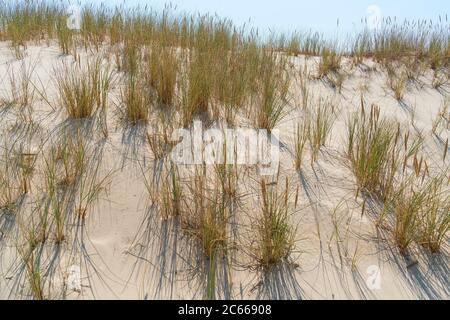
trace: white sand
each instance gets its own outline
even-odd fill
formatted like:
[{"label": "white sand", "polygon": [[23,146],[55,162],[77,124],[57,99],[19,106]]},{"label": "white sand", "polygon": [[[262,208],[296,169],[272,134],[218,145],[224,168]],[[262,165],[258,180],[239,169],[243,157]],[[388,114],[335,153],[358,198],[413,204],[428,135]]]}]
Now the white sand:
[{"label": "white sand", "polygon": [[[425,137],[425,151],[430,161],[430,170],[437,172],[450,164],[450,156],[443,164],[442,155],[444,146],[431,132],[432,121],[440,110],[445,93],[434,90],[431,86],[431,72],[422,77],[423,88],[410,87],[405,96],[405,106],[400,106],[387,87],[385,74],[381,71],[367,72],[348,68],[350,74],[340,95],[319,80],[309,80],[310,90],[315,97],[330,97],[339,108],[339,115],[334,124],[331,137],[313,168],[309,164],[308,154],[301,175],[293,171],[292,138],[295,121],[303,116],[300,109],[291,106],[287,117],[276,127],[282,131],[281,141],[288,146],[281,153],[281,173],[290,177],[293,188],[300,186],[299,209],[292,217],[293,225],[298,226],[296,252],[291,256],[295,264],[279,266],[269,273],[253,271],[246,267],[248,260],[243,249],[232,252],[235,261],[230,267],[223,263],[217,269],[216,298],[237,299],[450,299],[448,247],[448,238],[441,254],[432,255],[422,248],[414,247],[412,257],[419,262],[408,268],[409,262],[397,252],[388,233],[379,234],[369,210],[361,217],[362,198],[355,199],[356,186],[354,177],[344,156],[346,131],[345,122],[350,112],[360,109],[360,86],[365,83],[370,89],[365,95],[367,105],[374,103],[380,106],[383,115],[396,118],[405,128],[410,127],[413,111],[415,128],[423,132]],[[112,173],[108,191],[89,212],[84,228],[74,231],[58,252],[50,240],[43,255],[43,266],[55,261],[50,298],[89,299],[201,299],[205,297],[206,268],[196,255],[191,242],[181,231],[177,219],[162,221],[150,206],[150,200],[143,180],[141,167],[152,171],[153,163],[148,149],[140,138],[132,135],[119,124],[112,102],[108,118],[110,135],[103,143],[102,171]],[[9,86],[7,73],[9,68],[19,70],[21,63],[38,61],[33,80],[39,89],[45,91],[50,101],[54,101],[56,92],[53,80],[53,69],[61,60],[73,58],[61,56],[56,46],[30,46],[23,61],[15,60],[6,43],[0,43],[0,74],[2,82],[0,95],[5,94]],[[18,229],[12,216],[0,214],[0,298],[28,298],[22,293],[27,284],[25,277],[20,275],[20,261],[16,251]],[[55,112],[39,97],[34,106],[34,118],[42,130],[41,136],[45,139],[65,118],[64,112]],[[15,123],[18,114],[13,110],[1,110],[0,125],[2,143],[11,124]],[[66,288],[72,266],[79,266],[81,271],[81,292]],[[250,206],[255,197],[250,194],[246,197],[238,218],[242,222],[257,211]],[[367,285],[371,265],[380,268],[380,287],[372,290]],[[248,226],[242,226],[238,240],[248,244],[251,231]],[[304,65],[305,57],[291,58],[296,70]],[[298,82],[293,82],[292,93],[297,100],[301,101]],[[41,189],[36,176],[32,184],[32,194],[39,194]],[[317,64],[317,59],[311,58],[306,61],[312,71]],[[449,130],[440,130],[441,140],[445,142],[449,135]],[[111,92],[111,102],[118,100],[118,87]],[[338,209],[333,223],[333,212],[339,204]],[[101,137],[94,136],[93,141],[100,141]],[[46,280],[46,293],[50,281]],[[368,60],[367,65],[377,65]],[[8,221],[12,227],[7,230]]]}]

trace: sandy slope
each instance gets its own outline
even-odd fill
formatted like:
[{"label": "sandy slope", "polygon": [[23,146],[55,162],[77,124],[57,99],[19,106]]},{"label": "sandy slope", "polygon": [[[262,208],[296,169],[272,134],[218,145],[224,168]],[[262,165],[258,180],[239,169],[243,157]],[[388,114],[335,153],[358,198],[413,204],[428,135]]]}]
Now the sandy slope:
[{"label": "sandy slope", "polygon": [[[406,95],[404,105],[399,105],[386,85],[386,77],[382,71],[368,72],[348,67],[349,76],[340,95],[320,80],[309,80],[309,87],[315,99],[320,96],[330,98],[339,109],[329,142],[320,155],[318,163],[310,167],[308,154],[301,174],[293,170],[293,133],[295,121],[303,116],[300,108],[288,105],[289,113],[277,128],[281,131],[281,141],[285,144],[281,156],[281,174],[291,177],[292,188],[299,186],[300,209],[292,215],[292,223],[297,226],[297,251],[293,255],[294,264],[281,265],[267,274],[249,269],[245,249],[232,252],[236,262],[230,266],[223,262],[217,263],[217,298],[282,299],[450,299],[448,247],[447,243],[442,254],[432,255],[417,247],[409,262],[397,252],[388,235],[383,235],[376,229],[369,209],[361,216],[362,198],[355,199],[355,180],[344,156],[346,131],[345,122],[350,113],[360,108],[360,88],[364,83],[369,87],[365,97],[367,105],[374,103],[380,106],[382,114],[395,118],[406,127],[425,132],[425,150],[430,160],[430,169],[437,171],[449,165],[450,157],[442,163],[443,143],[449,136],[449,130],[440,131],[441,142],[431,134],[432,121],[440,110],[445,93],[431,89],[431,74],[422,77],[423,89],[411,85]],[[162,221],[151,206],[142,176],[142,171],[152,174],[156,165],[139,134],[120,125],[114,110],[118,95],[118,87],[111,94],[111,111],[108,116],[110,134],[105,141],[97,132],[92,132],[92,142],[101,150],[102,172],[112,172],[108,191],[90,212],[84,227],[74,227],[68,241],[58,251],[50,243],[43,254],[44,263],[55,263],[52,276],[52,297],[59,298],[66,295],[69,299],[109,298],[132,299],[136,298],[157,299],[202,299],[205,294],[205,263],[199,260],[191,242],[180,230],[177,219]],[[20,265],[16,249],[18,229],[14,217],[4,214],[0,216],[0,298],[26,298],[21,292],[26,279],[20,274]],[[39,90],[45,91],[50,101],[54,101],[53,67],[61,60],[73,58],[61,56],[56,46],[29,46],[25,62],[37,62],[33,79]],[[36,148],[59,128],[66,118],[63,112],[54,111],[39,97],[34,106],[33,118],[40,126],[32,144]],[[244,222],[251,221],[255,198],[250,182],[242,186],[244,197],[237,224],[239,228],[237,240],[249,244],[252,229]],[[8,68],[19,69],[22,62],[14,59],[6,43],[0,43],[0,74],[2,81],[0,95],[8,91]],[[10,127],[18,118],[16,110],[0,110],[1,143],[17,130]],[[65,285],[72,266],[81,267],[81,292],[70,290]],[[367,286],[371,266],[379,266],[381,273],[380,288],[373,290]],[[295,74],[306,63],[312,72],[317,65],[317,59],[292,58]],[[293,101],[301,101],[298,82],[292,85]],[[33,178],[32,193],[40,193],[39,176]],[[366,60],[367,65],[377,65]]]}]

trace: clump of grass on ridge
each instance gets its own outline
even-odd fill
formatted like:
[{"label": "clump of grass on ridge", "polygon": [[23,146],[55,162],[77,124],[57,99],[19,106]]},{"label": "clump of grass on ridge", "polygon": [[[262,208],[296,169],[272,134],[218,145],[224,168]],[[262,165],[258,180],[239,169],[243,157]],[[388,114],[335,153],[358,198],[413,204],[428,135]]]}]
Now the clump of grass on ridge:
[{"label": "clump of grass on ridge", "polygon": [[59,103],[65,110],[70,118],[75,119],[79,119],[90,118],[98,111],[107,107],[107,97],[112,81],[112,72],[108,68],[104,69],[101,58],[97,58],[87,62],[85,66],[80,63],[71,64],[73,65],[64,64],[62,69],[55,70],[56,76],[56,83],[59,95]]},{"label": "clump of grass on ridge", "polygon": [[318,73],[319,78],[323,78],[330,75],[332,73],[338,73],[341,68],[341,56],[334,50],[328,48],[324,48],[321,53],[321,60],[319,64],[319,68]]}]

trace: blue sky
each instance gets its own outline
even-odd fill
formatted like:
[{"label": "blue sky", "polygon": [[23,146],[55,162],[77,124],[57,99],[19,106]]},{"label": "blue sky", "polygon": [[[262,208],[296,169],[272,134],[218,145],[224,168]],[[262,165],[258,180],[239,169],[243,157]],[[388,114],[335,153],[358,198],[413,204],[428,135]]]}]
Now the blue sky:
[{"label": "blue sky", "polygon": [[[281,32],[287,32],[297,30],[311,30],[318,31],[330,36],[334,36],[340,33],[349,33],[361,26],[360,21],[369,15],[368,11],[369,6],[376,5],[380,10],[382,17],[396,17],[400,20],[432,19],[437,20],[439,16],[450,15],[450,0],[317,0],[190,0],[126,0],[127,7],[139,4],[148,4],[156,9],[163,8],[165,4],[170,3],[175,4],[180,12],[216,13],[220,16],[230,18],[239,25],[251,20],[251,24],[264,32],[269,28]],[[121,4],[125,0],[108,0],[109,4]],[[99,3],[102,1],[88,0],[81,0],[89,2]],[[339,18],[339,28],[336,27]]]}]

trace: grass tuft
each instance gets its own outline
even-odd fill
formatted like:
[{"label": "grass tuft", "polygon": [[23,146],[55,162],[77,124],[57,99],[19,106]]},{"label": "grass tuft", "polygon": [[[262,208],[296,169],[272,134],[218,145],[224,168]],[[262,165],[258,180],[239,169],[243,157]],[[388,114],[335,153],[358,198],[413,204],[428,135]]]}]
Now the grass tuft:
[{"label": "grass tuft", "polygon": [[107,97],[112,81],[112,72],[108,69],[104,69],[102,63],[102,59],[98,58],[87,62],[86,66],[79,63],[70,64],[64,64],[62,68],[55,71],[56,76],[55,80],[59,95],[59,104],[67,113],[70,118],[75,119],[83,119],[92,117],[98,111],[106,108],[107,104]]},{"label": "grass tuft", "polygon": [[259,265],[264,268],[268,268],[273,265],[281,262],[282,260],[287,259],[292,252],[295,242],[294,236],[296,231],[291,227],[289,219],[289,183],[287,179],[285,189],[280,193],[277,189],[277,184],[269,184],[262,178],[260,185],[260,190],[261,194],[260,215],[256,223],[257,233],[255,253]]}]

